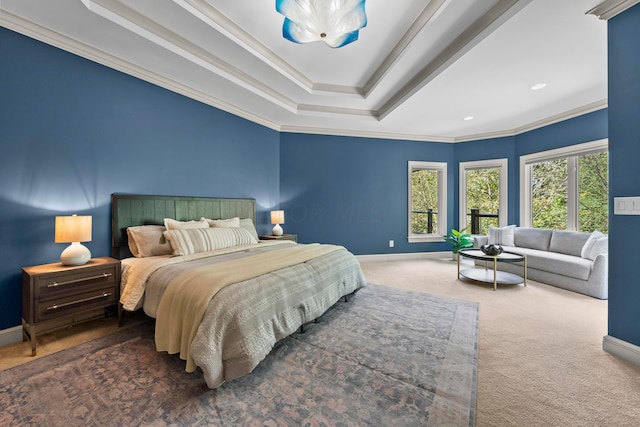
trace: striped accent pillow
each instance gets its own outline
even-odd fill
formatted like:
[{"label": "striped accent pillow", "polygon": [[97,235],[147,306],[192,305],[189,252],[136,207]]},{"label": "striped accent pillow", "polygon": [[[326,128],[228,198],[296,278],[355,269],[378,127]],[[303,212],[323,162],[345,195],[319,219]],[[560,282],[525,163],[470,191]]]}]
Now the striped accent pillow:
[{"label": "striped accent pillow", "polygon": [[186,255],[217,250],[230,247],[257,243],[257,240],[246,229],[237,227],[231,228],[198,228],[192,229],[170,230],[165,231],[164,235],[169,242],[173,250],[173,255]]},{"label": "striped accent pillow", "polygon": [[499,228],[495,227],[489,227],[489,233],[488,244],[494,244],[515,247],[514,237],[515,225],[508,226]]}]

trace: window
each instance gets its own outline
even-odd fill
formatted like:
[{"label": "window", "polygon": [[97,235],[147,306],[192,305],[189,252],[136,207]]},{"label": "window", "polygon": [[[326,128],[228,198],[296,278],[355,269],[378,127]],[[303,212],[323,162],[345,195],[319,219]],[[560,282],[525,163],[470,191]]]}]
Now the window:
[{"label": "window", "polygon": [[[496,159],[483,161],[461,162],[459,168],[460,203],[459,222],[461,230],[467,227],[467,231],[487,235],[489,226],[506,226],[508,219],[508,180],[507,159]],[[475,225],[471,222],[474,218],[478,219]]]},{"label": "window", "polygon": [[430,162],[410,161],[408,167],[408,186],[409,194],[408,213],[408,242],[419,242],[442,241],[442,236],[447,233],[447,221],[446,202],[447,187],[446,183],[447,171],[447,164],[443,162]]},{"label": "window", "polygon": [[525,156],[521,157],[520,165],[521,199],[521,225],[533,227],[572,230],[591,232],[597,229],[603,232],[608,232],[608,140],[605,139]]}]

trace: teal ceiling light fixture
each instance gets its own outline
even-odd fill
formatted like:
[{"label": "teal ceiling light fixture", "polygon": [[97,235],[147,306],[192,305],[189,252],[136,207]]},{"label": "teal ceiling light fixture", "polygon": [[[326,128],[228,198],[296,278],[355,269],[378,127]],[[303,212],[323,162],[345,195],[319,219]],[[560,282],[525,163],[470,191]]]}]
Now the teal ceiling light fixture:
[{"label": "teal ceiling light fixture", "polygon": [[332,48],[338,48],[346,45],[358,39],[359,30],[367,24],[365,9],[365,0],[276,0],[276,11],[285,16],[283,27],[283,37],[295,43],[306,43],[318,41],[322,41]]}]

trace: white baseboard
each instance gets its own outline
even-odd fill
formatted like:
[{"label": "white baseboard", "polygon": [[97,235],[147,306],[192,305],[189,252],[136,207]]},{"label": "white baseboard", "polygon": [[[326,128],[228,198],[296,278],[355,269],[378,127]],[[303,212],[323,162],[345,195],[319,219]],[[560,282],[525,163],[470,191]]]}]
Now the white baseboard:
[{"label": "white baseboard", "polygon": [[604,350],[629,362],[640,367],[640,347],[614,337],[607,335],[603,337],[603,350]]},{"label": "white baseboard", "polygon": [[452,256],[450,251],[446,252],[430,252],[408,253],[382,254],[358,255],[357,254],[356,258],[363,261],[389,261],[398,260],[421,259],[435,259],[452,260]]},{"label": "white baseboard", "polygon": [[22,341],[22,326],[16,326],[11,328],[0,330],[0,347]]}]

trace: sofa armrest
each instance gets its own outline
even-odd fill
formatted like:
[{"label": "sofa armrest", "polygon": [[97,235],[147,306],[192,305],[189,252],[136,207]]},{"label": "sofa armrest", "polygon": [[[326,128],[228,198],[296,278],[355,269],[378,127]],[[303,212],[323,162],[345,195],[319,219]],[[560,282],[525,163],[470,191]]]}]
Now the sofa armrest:
[{"label": "sofa armrest", "polygon": [[488,244],[488,236],[484,235],[474,235],[473,238],[474,245],[472,246],[475,248],[479,248],[483,245]]},{"label": "sofa armrest", "polygon": [[597,255],[594,260],[591,273],[590,278],[594,276],[602,278],[606,280],[608,277],[608,253],[603,253]]}]

